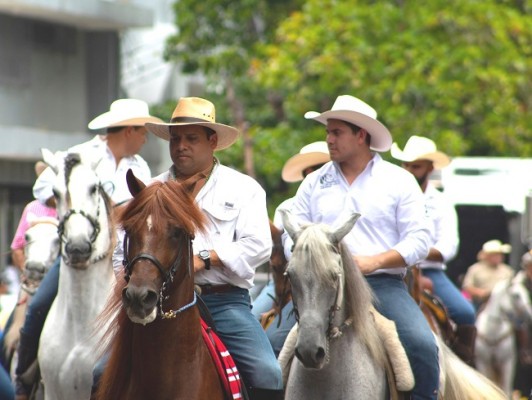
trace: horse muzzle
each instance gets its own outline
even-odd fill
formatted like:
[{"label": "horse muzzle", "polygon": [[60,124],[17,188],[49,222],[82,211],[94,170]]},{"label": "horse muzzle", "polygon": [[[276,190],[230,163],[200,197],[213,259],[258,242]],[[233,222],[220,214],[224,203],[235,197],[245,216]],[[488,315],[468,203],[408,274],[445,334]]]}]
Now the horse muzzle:
[{"label": "horse muzzle", "polygon": [[295,355],[306,368],[317,369],[321,369],[326,364],[328,348],[328,343],[326,335],[319,329],[315,326],[305,326],[304,324],[300,324],[299,329],[299,334],[295,350]]},{"label": "horse muzzle", "polygon": [[129,285],[122,290],[122,302],[128,316],[132,322],[145,325],[154,321],[157,316],[157,306],[159,298],[157,292],[146,288],[141,288]]}]

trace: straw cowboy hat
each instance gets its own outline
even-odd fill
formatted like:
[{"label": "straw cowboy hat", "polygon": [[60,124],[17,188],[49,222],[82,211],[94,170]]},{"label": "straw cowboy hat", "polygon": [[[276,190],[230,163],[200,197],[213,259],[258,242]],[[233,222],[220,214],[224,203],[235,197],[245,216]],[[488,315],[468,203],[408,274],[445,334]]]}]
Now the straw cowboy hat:
[{"label": "straw cowboy hat", "polygon": [[375,151],[382,152],[389,150],[392,142],[392,138],[390,132],[382,123],[377,120],[377,112],[370,106],[363,101],[353,96],[347,95],[338,96],[331,110],[320,113],[313,111],[306,112],[304,117],[307,119],[313,119],[325,125],[328,119],[335,119],[348,122],[366,130],[371,136],[370,149]]},{"label": "straw cowboy hat", "polygon": [[393,143],[391,149],[391,154],[395,159],[406,162],[412,162],[418,160],[428,160],[433,162],[434,169],[442,169],[450,163],[450,158],[445,153],[438,151],[435,143],[430,139],[414,135],[409,138],[403,150],[400,149],[396,142]]},{"label": "straw cowboy hat", "polygon": [[330,157],[327,144],[325,141],[320,141],[311,143],[301,148],[300,152],[287,160],[282,170],[282,179],[287,182],[297,182],[303,180],[303,173],[305,169],[330,161]]},{"label": "straw cowboy hat", "polygon": [[98,129],[114,127],[129,126],[144,126],[145,123],[150,122],[163,122],[158,118],[154,117],[149,114],[148,104],[141,100],[133,99],[119,99],[112,103],[109,111],[102,114],[92,120],[88,125],[89,129]]},{"label": "straw cowboy hat", "polygon": [[224,149],[230,146],[238,139],[239,132],[236,128],[215,122],[215,108],[214,104],[207,100],[195,97],[182,97],[179,101],[172,115],[170,123],[146,123],[147,129],[162,139],[169,140],[169,127],[174,126],[196,125],[208,127],[216,132],[218,136],[218,142],[215,150],[219,150]]},{"label": "straw cowboy hat", "polygon": [[497,240],[490,240],[483,244],[482,249],[483,252],[488,253],[502,253],[506,254],[510,253],[511,249],[512,248],[510,244],[503,244],[501,241]]}]

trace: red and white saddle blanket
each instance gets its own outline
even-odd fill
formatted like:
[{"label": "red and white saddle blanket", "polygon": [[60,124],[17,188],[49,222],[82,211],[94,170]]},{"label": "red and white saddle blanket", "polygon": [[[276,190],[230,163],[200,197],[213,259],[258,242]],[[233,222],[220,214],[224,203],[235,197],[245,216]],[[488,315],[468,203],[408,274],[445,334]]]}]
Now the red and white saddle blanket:
[{"label": "red and white saddle blanket", "polygon": [[233,359],[229,352],[216,333],[201,319],[203,339],[208,348],[216,367],[219,376],[226,393],[227,399],[243,399],[240,376]]}]

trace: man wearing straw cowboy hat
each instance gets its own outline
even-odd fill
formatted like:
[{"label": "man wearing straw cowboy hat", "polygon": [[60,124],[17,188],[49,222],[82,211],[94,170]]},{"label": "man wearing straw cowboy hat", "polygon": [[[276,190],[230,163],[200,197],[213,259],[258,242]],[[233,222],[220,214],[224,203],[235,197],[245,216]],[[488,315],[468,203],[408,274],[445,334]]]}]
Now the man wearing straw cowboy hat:
[{"label": "man wearing straw cowboy hat", "polygon": [[403,168],[412,173],[423,191],[430,229],[431,246],[427,257],[418,264],[423,276],[427,277],[432,281],[434,294],[440,299],[446,307],[452,320],[457,324],[456,331],[457,339],[451,346],[456,353],[468,364],[472,364],[474,360],[474,346],[476,334],[475,321],[475,310],[472,304],[465,299],[458,288],[451,281],[445,273],[446,267],[445,263],[455,257],[459,246],[458,223],[457,215],[453,205],[447,201],[444,195],[429,182],[429,178],[432,171],[442,169],[450,163],[450,159],[445,153],[438,151],[435,143],[430,139],[414,135],[409,138],[402,151],[396,143],[392,143],[391,152],[392,157],[402,162]]},{"label": "man wearing straw cowboy hat", "polygon": [[[300,182],[309,174],[318,169],[324,164],[330,160],[327,144],[325,141],[318,141],[303,146],[298,153],[288,159],[285,163],[282,169],[282,179],[286,182]],[[277,356],[280,352],[288,334],[296,321],[291,299],[282,309],[282,313],[277,315],[267,324],[266,333]],[[254,299],[252,312],[260,321],[264,314],[270,311],[274,307],[275,289],[274,282],[272,279],[262,290],[258,296]],[[285,209],[289,210],[292,204],[293,198],[289,198],[280,203],[275,212],[273,222],[276,227],[282,231],[284,229],[279,210]],[[282,317],[281,321],[278,320]]]},{"label": "man wearing straw cowboy hat", "polygon": [[407,266],[413,265],[427,256],[429,245],[429,236],[426,222],[422,192],[412,175],[403,169],[383,160],[378,153],[388,151],[392,143],[391,134],[385,126],[377,120],[377,112],[373,108],[358,98],[346,94],[337,98],[331,110],[322,113],[312,112],[305,113],[305,118],[314,120],[326,126],[326,139],[332,161],[304,179],[298,190],[292,208],[292,214],[302,222],[337,224],[345,212],[356,212],[362,214],[351,232],[344,237],[344,242],[348,247],[356,263],[367,279],[377,298],[376,308],[386,317],[395,322],[399,337],[407,353],[415,378],[415,386],[412,392],[412,399],[437,399],[439,383],[438,350],[431,330],[419,307],[410,295],[403,281]]},{"label": "man wearing straw cowboy hat", "polygon": [[[148,105],[143,101],[135,99],[119,99],[112,103],[109,110],[92,120],[88,125],[90,130],[106,129],[105,135],[97,135],[91,140],[68,149],[69,153],[91,154],[94,159],[101,159],[96,167],[96,171],[104,188],[115,204],[131,198],[127,185],[125,176],[128,169],[132,169],[137,176],[147,180],[152,176],[150,170],[144,159],[137,154],[146,142],[146,129],[143,125],[148,122],[161,122],[161,120],[150,115]],[[48,312],[57,293],[59,276],[59,258],[44,277],[28,308],[24,325],[21,329],[16,372],[17,399],[27,399],[28,389],[22,382],[20,377],[28,368],[36,357],[40,335]],[[49,199],[54,199],[52,191],[55,173],[48,168],[40,174],[34,185],[33,190],[34,196],[44,204],[49,203]]]},{"label": "man wearing straw cowboy hat", "polygon": [[251,312],[249,290],[252,286],[256,268],[268,261],[272,247],[266,204],[266,193],[254,179],[221,164],[213,153],[229,147],[237,140],[239,133],[236,128],[216,122],[214,104],[202,98],[191,97],[180,99],[173,113],[170,123],[148,123],[145,127],[157,136],[169,142],[170,153],[173,164],[168,171],[154,178],[164,182],[172,179],[183,181],[201,172],[206,178],[200,182],[201,187],[196,186],[196,202],[209,221],[206,233],[197,232],[193,243],[194,255],[195,282],[201,289],[201,296],[212,315],[219,335],[230,352],[247,387],[251,400],[283,399],[281,371],[265,332]]}]

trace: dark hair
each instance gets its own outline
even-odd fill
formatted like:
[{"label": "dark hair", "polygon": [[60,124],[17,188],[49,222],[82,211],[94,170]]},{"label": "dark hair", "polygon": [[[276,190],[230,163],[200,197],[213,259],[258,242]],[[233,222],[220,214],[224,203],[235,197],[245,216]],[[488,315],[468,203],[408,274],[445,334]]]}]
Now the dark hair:
[{"label": "dark hair", "polygon": [[[354,134],[358,133],[362,128],[352,123],[345,121],[343,121],[344,123],[350,127]],[[369,147],[371,140],[371,136],[367,130],[366,131],[367,134],[366,139],[366,143]]]}]

